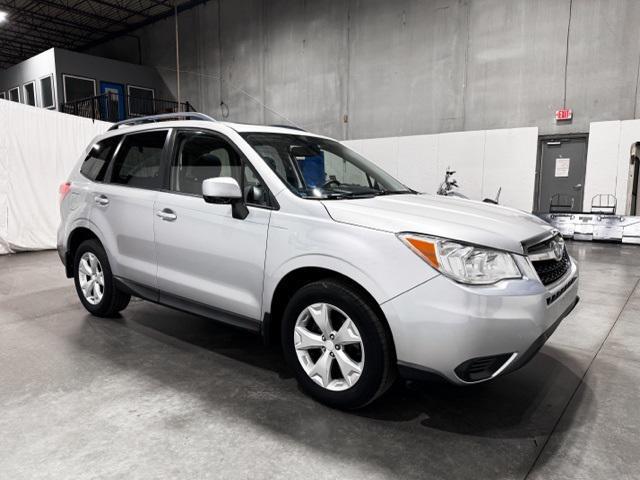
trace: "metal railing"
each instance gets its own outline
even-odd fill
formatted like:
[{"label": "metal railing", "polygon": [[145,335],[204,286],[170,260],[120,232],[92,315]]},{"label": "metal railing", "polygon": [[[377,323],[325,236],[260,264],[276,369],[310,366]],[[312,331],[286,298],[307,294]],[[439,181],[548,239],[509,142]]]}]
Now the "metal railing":
[{"label": "metal railing", "polygon": [[191,112],[195,111],[189,102],[179,103],[175,101],[155,98],[146,98],[127,95],[121,95],[114,93],[106,93],[100,95],[70,102],[62,103],[59,111],[82,117],[111,122],[117,122],[133,118],[166,113],[185,112]]}]

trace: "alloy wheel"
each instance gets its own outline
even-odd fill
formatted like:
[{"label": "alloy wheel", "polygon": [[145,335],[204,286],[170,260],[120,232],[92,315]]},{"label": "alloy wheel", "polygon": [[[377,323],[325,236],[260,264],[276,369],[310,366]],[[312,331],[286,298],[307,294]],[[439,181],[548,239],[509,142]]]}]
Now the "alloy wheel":
[{"label": "alloy wheel", "polygon": [[79,269],[78,274],[80,287],[86,301],[92,305],[97,305],[102,299],[104,295],[104,275],[102,266],[96,255],[91,252],[85,252],[82,256],[79,263]]},{"label": "alloy wheel", "polygon": [[361,375],[364,367],[365,357],[363,342],[359,331],[354,322],[340,309],[327,303],[316,303],[305,308],[297,318],[294,331],[294,347],[299,361],[304,370],[313,381],[324,388],[333,391],[343,391],[349,389],[357,382]]}]

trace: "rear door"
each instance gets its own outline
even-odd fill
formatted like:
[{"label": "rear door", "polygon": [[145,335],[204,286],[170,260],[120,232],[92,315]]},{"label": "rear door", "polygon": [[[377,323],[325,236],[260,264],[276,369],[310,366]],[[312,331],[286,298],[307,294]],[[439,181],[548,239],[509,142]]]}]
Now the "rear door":
[{"label": "rear door", "polygon": [[114,275],[143,286],[156,288],[156,266],[153,220],[153,208],[161,183],[161,166],[164,155],[164,149],[168,136],[167,128],[125,135],[106,175],[108,182],[93,184],[93,205],[91,219],[101,233]]},{"label": "rear door", "polygon": [[586,138],[579,138],[562,138],[544,139],[540,141],[541,154],[538,195],[536,206],[538,212],[545,213],[552,211],[583,212],[583,197],[586,166],[586,155],[587,151]]},{"label": "rear door", "polygon": [[[260,319],[267,231],[271,213],[270,196],[263,183],[232,142],[212,132],[186,129],[176,132],[167,190],[158,194],[155,210],[156,249],[158,257],[158,286],[162,302],[170,304],[183,299],[214,311],[219,319],[244,326],[257,326]],[[202,180],[215,177],[234,177],[245,191],[249,214],[245,219],[232,218],[231,205],[206,203],[202,196]]]}]

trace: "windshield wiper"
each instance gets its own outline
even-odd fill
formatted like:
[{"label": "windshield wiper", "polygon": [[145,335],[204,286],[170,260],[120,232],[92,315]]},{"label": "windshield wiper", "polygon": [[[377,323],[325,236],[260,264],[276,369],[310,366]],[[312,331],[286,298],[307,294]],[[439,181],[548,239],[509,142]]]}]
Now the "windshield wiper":
[{"label": "windshield wiper", "polygon": [[373,198],[378,194],[375,192],[337,192],[329,194],[330,198],[335,198],[340,199],[345,198],[349,199],[368,198]]},{"label": "windshield wiper", "polygon": [[376,196],[391,195],[412,194],[416,194],[417,192],[413,190],[409,189],[407,190],[390,190],[380,191],[375,193]]}]

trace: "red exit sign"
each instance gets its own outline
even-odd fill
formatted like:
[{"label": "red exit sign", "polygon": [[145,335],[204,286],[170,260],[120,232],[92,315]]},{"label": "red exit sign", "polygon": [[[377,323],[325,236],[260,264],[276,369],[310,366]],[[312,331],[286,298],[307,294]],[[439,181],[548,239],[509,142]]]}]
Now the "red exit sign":
[{"label": "red exit sign", "polygon": [[572,118],[572,110],[570,109],[562,108],[564,109],[557,110],[555,113],[555,117],[556,121],[562,121],[571,120]]}]

